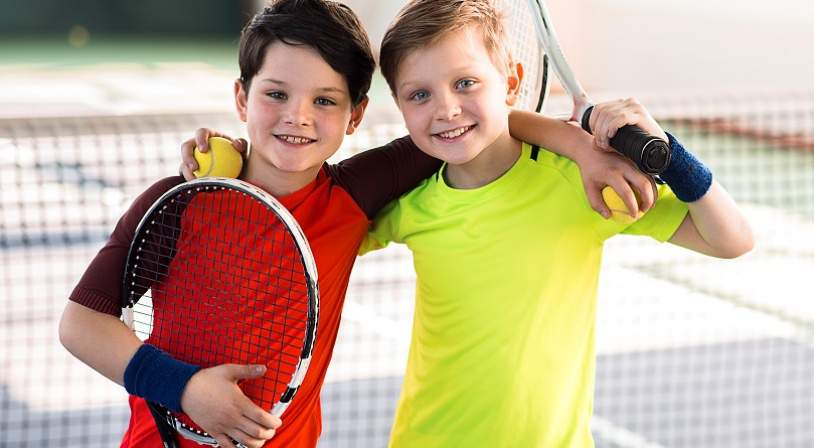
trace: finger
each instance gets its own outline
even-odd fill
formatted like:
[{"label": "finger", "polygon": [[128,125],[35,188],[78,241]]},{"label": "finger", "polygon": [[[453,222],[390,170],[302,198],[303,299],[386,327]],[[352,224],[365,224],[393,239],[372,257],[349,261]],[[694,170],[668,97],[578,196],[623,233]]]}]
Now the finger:
[{"label": "finger", "polygon": [[179,170],[182,175],[186,181],[194,180],[196,177],[194,174],[192,169],[187,165],[183,163],[179,166]]},{"label": "finger", "polygon": [[606,185],[594,184],[592,185],[585,185],[586,193],[590,204],[593,210],[600,214],[603,218],[608,219],[611,215],[609,210],[603,199],[601,191]]},{"label": "finger", "polygon": [[231,442],[227,445],[221,445],[227,447],[232,447],[236,446],[235,442],[249,448],[261,448],[265,443],[268,439],[260,439],[253,437],[249,435],[237,428],[235,428],[227,432],[228,435],[234,442],[229,441]]},{"label": "finger", "polygon": [[194,150],[196,146],[195,139],[189,139],[182,143],[181,147],[182,163],[188,167],[192,171],[196,170],[198,166],[197,162],[194,157]]},{"label": "finger", "polygon": [[258,439],[266,440],[272,438],[275,433],[276,428],[262,426],[244,416],[236,427],[249,436]]},{"label": "finger", "polygon": [[597,118],[597,129],[594,135],[597,139],[597,143],[601,148],[606,149],[610,147],[608,139],[608,133],[609,121],[613,118],[612,104],[606,104],[601,107],[599,116]]},{"label": "finger", "polygon": [[242,138],[232,139],[232,144],[238,152],[239,152],[244,155],[247,153],[249,145],[248,144],[247,140]]},{"label": "finger", "polygon": [[594,136],[595,146],[601,149],[605,149],[601,142],[601,128],[603,105],[599,104],[595,106],[589,121],[591,126],[592,134]]},{"label": "finger", "polygon": [[231,439],[228,435],[221,433],[217,434],[209,433],[218,443],[219,447],[230,447],[230,448],[235,446]]},{"label": "finger", "polygon": [[207,128],[198,128],[195,132],[195,142],[197,146],[201,152],[207,152],[209,148],[208,147],[208,141],[209,137],[214,136],[215,132]]},{"label": "finger", "polygon": [[262,365],[249,365],[227,364],[222,367],[226,369],[226,374],[234,380],[251,379],[260,377],[264,375],[266,371],[266,366]]},{"label": "finger", "polygon": [[628,214],[632,217],[637,217],[639,213],[639,207],[633,190],[626,180],[622,177],[610,180],[609,184],[622,200],[627,208]]},{"label": "finger", "polygon": [[627,125],[634,125],[639,121],[635,118],[635,114],[625,113],[627,112],[620,111],[612,120],[609,126],[608,133],[608,137],[609,141],[615,136],[619,129]]},{"label": "finger", "polygon": [[639,196],[639,203],[640,209],[644,212],[650,210],[656,202],[657,192],[654,181],[651,176],[646,176],[645,178],[634,184]]},{"label": "finger", "polygon": [[283,421],[278,417],[266,411],[252,403],[253,406],[248,406],[244,409],[242,409],[243,416],[255,424],[263,428],[270,429],[276,429],[280,427]]}]

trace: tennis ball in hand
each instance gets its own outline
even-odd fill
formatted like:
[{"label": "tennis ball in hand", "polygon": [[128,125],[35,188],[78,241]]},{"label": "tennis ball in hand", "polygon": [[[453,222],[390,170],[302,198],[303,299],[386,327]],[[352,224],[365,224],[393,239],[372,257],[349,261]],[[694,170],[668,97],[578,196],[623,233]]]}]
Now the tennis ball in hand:
[{"label": "tennis ball in hand", "polygon": [[237,178],[241,172],[243,161],[241,154],[234,148],[229,140],[219,137],[212,137],[208,139],[208,152],[201,152],[197,146],[194,150],[194,156],[199,168],[192,173],[198,178],[203,177],[218,177]]},{"label": "tennis ball in hand", "polygon": [[[640,211],[636,217],[630,215],[625,204],[621,198],[612,187],[606,186],[602,191],[602,196],[612,215],[611,217],[614,221],[625,224],[629,224],[640,218],[644,213]],[[637,203],[641,204],[641,200],[638,194],[635,191]]]}]

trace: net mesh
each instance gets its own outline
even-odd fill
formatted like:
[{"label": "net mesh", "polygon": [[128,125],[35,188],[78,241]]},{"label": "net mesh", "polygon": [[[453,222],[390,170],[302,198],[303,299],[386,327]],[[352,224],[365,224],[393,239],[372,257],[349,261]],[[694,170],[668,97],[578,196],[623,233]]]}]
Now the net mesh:
[{"label": "net mesh", "polygon": [[[758,242],[754,252],[736,260],[715,260],[640,238],[616,237],[607,244],[601,278],[596,342],[598,358],[593,429],[598,447],[814,447],[814,306],[809,279],[814,265],[814,93],[760,97],[640,98],[660,121],[713,169],[716,177],[735,197],[752,223]],[[73,358],[58,342],[58,320],[70,290],[132,199],[158,178],[178,172],[178,144],[203,124],[238,136],[242,133],[230,114],[0,120],[0,149],[7,156],[0,160],[0,299],[4,311],[0,328],[0,446],[110,447],[118,444],[129,416],[123,390]],[[409,252],[397,245],[359,259],[352,278],[337,344],[322,396],[324,427],[320,447],[380,447],[386,444],[405,364],[411,326],[414,277]],[[372,126],[347,139],[341,156],[402,136],[402,126]]]}]

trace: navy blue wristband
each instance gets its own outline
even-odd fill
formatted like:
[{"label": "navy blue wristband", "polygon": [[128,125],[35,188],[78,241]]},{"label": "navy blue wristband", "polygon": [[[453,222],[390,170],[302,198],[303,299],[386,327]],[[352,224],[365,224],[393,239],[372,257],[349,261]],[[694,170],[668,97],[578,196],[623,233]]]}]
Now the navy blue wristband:
[{"label": "navy blue wristband", "polygon": [[154,346],[144,343],[137,351],[127,366],[124,373],[124,386],[128,393],[162,405],[172,411],[181,412],[181,396],[190,378],[198,371],[200,367],[177,360]]},{"label": "navy blue wristband", "polygon": [[712,183],[712,172],[688,151],[683,146],[673,135],[667,133],[671,150],[671,160],[669,166],[659,176],[671,189],[680,200],[686,203],[694,202],[702,197],[709,189]]}]

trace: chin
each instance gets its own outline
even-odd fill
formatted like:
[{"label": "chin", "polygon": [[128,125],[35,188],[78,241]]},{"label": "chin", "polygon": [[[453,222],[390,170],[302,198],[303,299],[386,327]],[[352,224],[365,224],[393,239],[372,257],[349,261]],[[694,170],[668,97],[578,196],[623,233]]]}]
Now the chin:
[{"label": "chin", "polygon": [[277,169],[283,172],[290,173],[297,173],[309,170],[309,169],[313,168],[313,164],[300,162],[289,163],[283,162],[275,165]]},{"label": "chin", "polygon": [[432,156],[450,164],[461,165],[468,163],[475,159],[480,155],[481,151],[475,151],[463,149],[459,149],[457,150],[435,151]]}]

